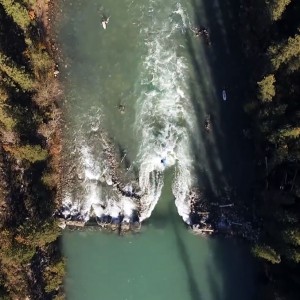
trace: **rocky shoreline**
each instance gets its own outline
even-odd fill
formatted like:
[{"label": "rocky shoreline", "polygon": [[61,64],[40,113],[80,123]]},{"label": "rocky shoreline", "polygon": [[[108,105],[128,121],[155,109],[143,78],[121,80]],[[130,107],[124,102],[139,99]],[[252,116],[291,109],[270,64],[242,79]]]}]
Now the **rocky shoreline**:
[{"label": "rocky shoreline", "polygon": [[[142,225],[140,218],[141,205],[139,201],[143,195],[140,193],[138,181],[131,174],[131,178],[126,177],[127,173],[122,165],[122,155],[116,149],[113,143],[103,130],[99,130],[103,144],[103,155],[102,159],[105,161],[105,167],[106,171],[105,175],[96,180],[96,184],[104,185],[111,189],[120,197],[125,197],[135,202],[137,205],[130,218],[126,218],[122,212],[117,216],[113,217],[108,214],[104,214],[98,217],[91,211],[90,218],[86,219],[78,210],[73,208],[71,204],[65,204],[58,209],[55,214],[59,220],[59,226],[62,228],[76,228],[93,227],[103,231],[114,232],[121,234],[139,231]],[[188,225],[194,234],[205,236],[221,235],[228,236],[233,236],[249,240],[256,240],[258,236],[257,229],[253,226],[249,212],[235,197],[234,192],[229,188],[225,189],[217,202],[212,202],[210,197],[198,188],[192,188],[186,200],[190,205],[190,221]],[[69,167],[69,173],[72,173],[73,179],[73,184],[78,181],[78,176],[73,168]],[[80,181],[85,182],[87,179],[79,177]],[[129,181],[131,188],[128,188]]]},{"label": "rocky shoreline", "polygon": [[[228,198],[221,198],[220,202],[209,202],[202,192],[198,188],[193,188],[190,193],[187,200],[191,204],[190,221],[187,225],[194,234],[202,236],[212,236],[216,235],[233,236],[253,241],[258,238],[258,232],[250,220],[249,215],[245,212],[245,208],[239,204],[235,203]],[[142,224],[139,219],[139,211],[135,212],[130,220],[124,219],[124,215],[120,214],[117,218],[109,215],[104,215],[100,217],[93,216],[86,222],[79,213],[64,215],[63,210],[56,213],[59,219],[59,226],[64,229],[68,228],[72,229],[76,228],[92,227],[109,232],[116,232],[121,235],[127,233],[140,231]],[[135,195],[125,191],[119,187],[121,186],[119,179],[114,178],[114,184],[122,195],[126,194],[127,197],[140,198],[139,194]],[[71,208],[63,208],[65,210]]]},{"label": "rocky shoreline", "polygon": [[236,200],[232,194],[232,191],[225,191],[224,197],[220,197],[218,202],[214,202],[208,201],[204,194],[199,191],[196,189],[190,192],[191,206],[191,228],[194,233],[200,235],[216,235],[233,236],[252,241],[258,240],[258,230],[253,223],[253,216],[249,214],[248,209],[241,203]]},{"label": "rocky shoreline", "polygon": [[83,230],[87,229],[97,231],[116,233],[119,235],[122,235],[130,233],[136,233],[140,232],[142,224],[138,221],[134,222],[122,222],[111,221],[108,215],[106,220],[101,219],[93,217],[88,220],[87,222],[83,221],[78,221],[66,220],[62,218],[58,218],[58,226],[63,229],[74,230]]},{"label": "rocky shoreline", "polygon": [[5,100],[5,105],[9,110],[9,114],[5,116],[8,123],[2,124],[0,129],[1,141],[0,165],[2,181],[0,191],[2,195],[1,208],[0,236],[1,240],[0,252],[1,267],[0,298],[11,299],[62,299],[63,291],[64,261],[59,247],[61,230],[56,225],[56,221],[53,215],[56,208],[60,206],[61,200],[61,162],[62,122],[60,106],[63,94],[57,76],[57,67],[50,38],[50,26],[49,17],[53,1],[36,0],[38,1],[2,1],[0,6],[1,20],[1,57],[6,59],[1,59],[1,106]]}]

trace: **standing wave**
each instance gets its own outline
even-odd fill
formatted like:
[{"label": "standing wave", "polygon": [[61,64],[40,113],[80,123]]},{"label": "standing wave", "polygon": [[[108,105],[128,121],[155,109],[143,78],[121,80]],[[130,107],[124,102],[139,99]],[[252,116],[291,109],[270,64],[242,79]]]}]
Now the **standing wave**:
[{"label": "standing wave", "polygon": [[[147,53],[143,59],[140,84],[139,82],[136,92],[138,96],[135,127],[140,138],[140,145],[138,157],[139,169],[139,183],[142,195],[141,200],[142,211],[141,220],[149,217],[159,199],[163,185],[163,172],[168,167],[175,166],[175,175],[172,187],[178,212],[185,222],[189,223],[190,205],[188,201],[188,194],[192,185],[192,161],[190,151],[190,132],[193,127],[193,111],[188,90],[188,68],[185,59],[178,54],[180,46],[176,37],[186,29],[186,19],[180,5],[177,5],[176,10],[164,19],[161,15],[159,19],[152,15],[151,26],[141,30],[142,36],[146,36],[144,41],[147,48]],[[174,21],[174,15],[181,17],[179,22]]]},{"label": "standing wave", "polygon": [[85,222],[89,221],[92,216],[100,220],[108,219],[112,222],[119,222],[121,215],[124,222],[131,222],[134,216],[134,212],[138,210],[138,201],[133,197],[129,197],[128,194],[132,195],[132,187],[130,183],[122,185],[122,192],[117,188],[116,179],[116,170],[119,166],[119,161],[105,133],[101,127],[101,113],[98,109],[93,113],[91,109],[85,116],[82,123],[78,125],[75,136],[70,146],[73,150],[68,153],[71,153],[69,171],[67,171],[66,180],[63,191],[63,206],[60,212],[65,219]]}]

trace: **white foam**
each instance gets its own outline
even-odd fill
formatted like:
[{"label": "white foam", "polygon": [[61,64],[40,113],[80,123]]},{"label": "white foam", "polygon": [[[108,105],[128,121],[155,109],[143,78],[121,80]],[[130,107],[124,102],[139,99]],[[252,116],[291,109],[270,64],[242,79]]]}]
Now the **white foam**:
[{"label": "white foam", "polygon": [[[189,204],[186,197],[191,187],[191,161],[189,157],[189,134],[194,122],[192,114],[193,110],[188,92],[188,75],[187,64],[184,58],[178,55],[178,46],[174,36],[180,26],[167,20],[162,24],[155,18],[152,23],[152,27],[143,33],[149,32],[154,33],[146,38],[145,42],[148,52],[144,59],[142,67],[141,83],[138,88],[140,92],[137,103],[137,111],[135,128],[138,128],[138,133],[141,138],[141,143],[139,153],[139,161],[140,165],[139,178],[140,187],[143,195],[141,202],[143,210],[141,216],[142,220],[149,217],[161,194],[163,183],[163,172],[165,168],[177,164],[173,187],[173,192],[176,198],[175,202],[179,213],[187,223],[188,222]],[[182,15],[183,26],[187,28],[187,21],[181,6],[177,5],[176,13]]]},{"label": "white foam", "polygon": [[127,197],[123,197],[122,202],[122,208],[123,214],[125,219],[131,219],[133,212],[136,208],[136,207],[135,203],[131,199]]},{"label": "white foam", "polygon": [[[103,185],[110,185],[110,180],[108,176],[105,182],[100,182],[100,180],[107,171],[104,160],[101,160],[101,157],[96,154],[92,154],[93,152],[91,147],[89,147],[88,143],[81,138],[77,137],[78,144],[77,144],[79,155],[78,168],[84,175],[83,182],[78,182],[76,187],[71,187],[71,191],[66,192],[63,203],[66,208],[62,213],[64,217],[73,216],[80,214],[85,221],[88,221],[92,213],[93,214],[98,217],[105,215],[110,215],[113,219],[119,217],[122,213],[128,219],[132,218],[133,213],[136,209],[136,205],[133,200],[127,197],[119,196],[111,187],[110,190],[103,191]],[[132,193],[132,186],[129,185],[124,189]],[[81,190],[77,194],[72,192],[77,189]]]},{"label": "white foam", "polygon": [[187,13],[185,11],[180,3],[177,3],[176,6],[176,11],[175,9],[174,13],[180,15],[183,25],[183,28],[188,28],[188,26],[191,27],[190,24]]},{"label": "white foam", "polygon": [[[108,176],[105,182],[100,182],[100,180],[107,171],[105,164],[106,162],[102,160],[100,156],[95,155],[87,143],[78,137],[77,140],[80,141],[77,145],[80,145],[78,151],[80,155],[78,163],[80,171],[83,171],[84,177],[82,182],[77,182],[77,187],[81,192],[76,195],[76,193],[67,192],[63,203],[66,208],[62,213],[64,217],[73,216],[80,214],[82,219],[88,221],[92,214],[98,217],[102,217],[104,215],[108,215],[115,219],[119,218],[120,215],[124,215],[125,220],[131,220],[133,216],[133,212],[136,211],[136,204],[132,198],[122,196],[111,187],[104,190],[104,186],[109,187],[111,184]],[[131,194],[134,188],[129,184],[123,189]]]}]

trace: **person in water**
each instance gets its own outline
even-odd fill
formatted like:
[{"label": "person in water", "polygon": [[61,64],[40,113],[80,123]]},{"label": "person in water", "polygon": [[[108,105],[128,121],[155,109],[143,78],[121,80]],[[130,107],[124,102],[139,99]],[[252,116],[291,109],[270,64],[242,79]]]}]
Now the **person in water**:
[{"label": "person in water", "polygon": [[123,114],[125,113],[125,106],[121,104],[119,104],[118,108],[122,115]]},{"label": "person in water", "polygon": [[210,131],[211,127],[211,116],[209,115],[207,115],[204,122],[204,126],[207,131]]},{"label": "person in water", "polygon": [[106,29],[109,22],[110,17],[107,17],[103,16],[102,19],[101,23],[103,28]]},{"label": "person in water", "polygon": [[192,31],[194,31],[196,36],[199,37],[203,36],[205,39],[208,45],[212,45],[211,44],[209,33],[207,29],[205,27],[201,26],[200,28],[194,28],[196,29]]},{"label": "person in water", "polygon": [[199,36],[203,35],[208,34],[208,33],[207,29],[201,26],[200,28],[196,28],[193,30],[195,33],[195,35],[199,37]]}]

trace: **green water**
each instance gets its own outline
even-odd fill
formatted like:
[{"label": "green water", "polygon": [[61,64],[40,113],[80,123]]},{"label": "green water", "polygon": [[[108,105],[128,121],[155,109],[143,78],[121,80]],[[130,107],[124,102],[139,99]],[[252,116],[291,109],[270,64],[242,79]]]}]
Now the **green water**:
[{"label": "green water", "polygon": [[[140,234],[121,237],[114,235],[91,232],[65,232],[64,237],[65,253],[68,259],[67,279],[65,284],[68,298],[74,300],[88,299],[92,300],[101,299],[132,300],[139,299],[151,300],[155,299],[160,300],[172,299],[177,300],[202,300],[241,300],[254,299],[255,289],[253,278],[252,260],[244,247],[229,240],[219,239],[200,238],[187,231],[176,211],[171,191],[165,188],[160,201],[151,217]],[[171,176],[167,176],[167,184]]]},{"label": "green water", "polygon": [[[247,199],[251,178],[250,147],[241,135],[245,122],[242,107],[244,79],[242,70],[244,66],[239,53],[239,42],[232,32],[237,7],[228,0],[217,1],[175,0],[146,1],[122,0],[66,0],[61,2],[57,20],[56,31],[64,61],[60,66],[60,76],[65,83],[66,97],[64,104],[66,125],[64,134],[66,139],[65,152],[73,174],[86,178],[80,181],[76,178],[66,184],[64,194],[83,214],[100,207],[96,199],[106,197],[106,190],[93,181],[103,170],[101,155],[102,140],[100,132],[105,131],[116,146],[126,153],[127,172],[134,172],[146,186],[150,195],[159,195],[160,189],[147,178],[149,169],[160,170],[160,160],[166,148],[170,149],[177,155],[177,164],[165,171],[160,199],[149,219],[145,221],[140,234],[124,236],[89,231],[64,233],[64,250],[68,261],[67,266],[66,291],[68,299],[141,299],[242,300],[253,299],[255,292],[253,263],[246,248],[242,244],[221,238],[201,238],[190,233],[178,213],[184,216],[185,201],[174,201],[174,193],[179,195],[195,184],[205,191],[212,201],[217,201],[228,187],[234,189],[236,198]],[[196,24],[208,26],[211,35],[212,47],[208,47],[203,40],[196,38],[190,28]],[[213,119],[213,131],[209,134],[203,129],[204,119],[210,113]],[[106,31],[101,26],[102,15],[111,16]],[[222,101],[222,89],[227,91],[227,101]],[[120,113],[118,105],[125,105],[125,114]]]}]

